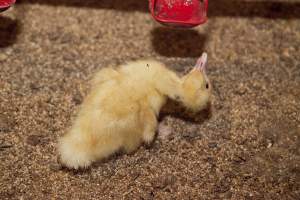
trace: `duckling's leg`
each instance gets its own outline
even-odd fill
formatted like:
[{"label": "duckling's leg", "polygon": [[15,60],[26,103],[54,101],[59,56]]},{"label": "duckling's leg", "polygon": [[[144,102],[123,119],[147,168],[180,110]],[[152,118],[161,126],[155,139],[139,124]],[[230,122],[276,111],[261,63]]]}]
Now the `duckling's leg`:
[{"label": "duckling's leg", "polygon": [[151,144],[154,138],[157,128],[157,121],[155,113],[150,109],[149,108],[145,110],[144,109],[143,114],[144,126],[144,130],[142,135],[143,139],[143,140],[147,145]]}]

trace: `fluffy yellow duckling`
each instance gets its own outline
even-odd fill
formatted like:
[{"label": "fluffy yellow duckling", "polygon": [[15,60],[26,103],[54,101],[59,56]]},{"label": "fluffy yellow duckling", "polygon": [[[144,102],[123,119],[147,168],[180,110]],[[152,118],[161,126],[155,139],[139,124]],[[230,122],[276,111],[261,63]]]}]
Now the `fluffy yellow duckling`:
[{"label": "fluffy yellow duckling", "polygon": [[107,157],[120,150],[124,150],[127,153],[131,153],[137,149],[143,142],[148,144],[153,141],[157,127],[157,118],[161,108],[166,102],[168,98],[181,102],[185,107],[194,112],[200,111],[201,109],[205,108],[210,98],[211,91],[209,82],[205,72],[205,66],[207,58],[206,52],[199,58],[195,67],[186,75],[182,77],[178,77],[175,73],[166,68],[163,64],[152,60],[146,60],[131,62],[116,69],[110,68],[104,68],[97,73],[92,81],[92,86],[91,91],[82,104],[76,120],[68,133],[59,140],[58,148],[60,156],[61,163],[67,167],[76,169],[90,166],[93,162]]}]

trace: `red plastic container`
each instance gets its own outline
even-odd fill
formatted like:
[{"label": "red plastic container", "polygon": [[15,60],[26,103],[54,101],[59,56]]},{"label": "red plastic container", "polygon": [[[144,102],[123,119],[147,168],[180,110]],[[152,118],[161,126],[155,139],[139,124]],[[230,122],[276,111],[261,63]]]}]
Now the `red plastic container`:
[{"label": "red plastic container", "polygon": [[13,4],[14,4],[16,0],[0,0],[0,12],[1,12],[7,9]]},{"label": "red plastic container", "polygon": [[181,27],[193,27],[205,23],[207,19],[208,0],[150,0],[149,4],[151,13],[154,19],[159,22],[166,25]]}]

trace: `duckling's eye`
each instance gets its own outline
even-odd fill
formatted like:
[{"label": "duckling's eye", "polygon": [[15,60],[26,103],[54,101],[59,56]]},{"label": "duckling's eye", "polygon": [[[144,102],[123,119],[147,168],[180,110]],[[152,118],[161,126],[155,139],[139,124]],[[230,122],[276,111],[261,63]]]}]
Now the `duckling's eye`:
[{"label": "duckling's eye", "polygon": [[210,84],[206,83],[206,89],[209,89],[209,85]]}]

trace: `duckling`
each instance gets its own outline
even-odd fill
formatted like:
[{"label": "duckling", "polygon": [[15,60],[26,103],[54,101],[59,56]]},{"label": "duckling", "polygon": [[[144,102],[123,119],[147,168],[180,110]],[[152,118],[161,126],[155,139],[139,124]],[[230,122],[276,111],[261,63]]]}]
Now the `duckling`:
[{"label": "duckling", "polygon": [[211,89],[209,81],[206,75],[205,68],[208,54],[204,53],[198,60],[196,65],[189,73],[182,77],[177,76],[174,72],[170,70],[162,63],[152,60],[142,60],[127,63],[116,68],[105,68],[99,71],[91,81],[91,91],[84,100],[77,116],[69,131],[63,137],[59,139],[58,148],[61,164],[67,167],[76,169],[89,167],[94,162],[105,158],[113,154],[118,151],[122,150],[129,154],[133,153],[142,143],[149,144],[153,141],[158,125],[157,119],[161,108],[166,103],[168,98],[180,102],[188,109],[192,112],[197,112],[205,108],[210,99]]}]

